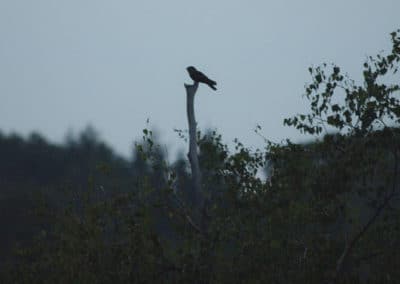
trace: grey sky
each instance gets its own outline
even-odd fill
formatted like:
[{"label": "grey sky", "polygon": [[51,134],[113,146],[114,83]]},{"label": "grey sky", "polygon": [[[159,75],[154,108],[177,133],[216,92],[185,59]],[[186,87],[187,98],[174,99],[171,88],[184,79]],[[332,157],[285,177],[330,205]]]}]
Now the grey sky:
[{"label": "grey sky", "polygon": [[89,123],[97,128],[103,138],[123,154],[129,154],[133,140],[138,138],[147,118],[160,131],[162,139],[169,146],[183,145],[172,128],[187,129],[184,82],[191,82],[184,68],[192,64],[218,82],[218,92],[214,92],[206,86],[201,86],[196,97],[196,116],[201,129],[208,127],[218,128],[227,143],[236,137],[250,146],[260,147],[263,141],[252,132],[258,122],[262,126],[265,136],[276,141],[289,137],[295,140],[302,139],[296,131],[282,125],[283,118],[305,110],[306,103],[301,98],[304,85],[309,79],[307,67],[325,62],[335,62],[354,79],[360,78],[362,63],[367,56],[389,48],[389,33],[400,27],[399,15],[400,0],[273,1],[235,0],[170,1],[132,0],[127,1],[81,0],[56,1],[52,0],[0,0],[0,130],[8,132],[13,130],[25,134],[33,130],[41,132],[53,141],[62,141],[67,129],[81,130]]}]

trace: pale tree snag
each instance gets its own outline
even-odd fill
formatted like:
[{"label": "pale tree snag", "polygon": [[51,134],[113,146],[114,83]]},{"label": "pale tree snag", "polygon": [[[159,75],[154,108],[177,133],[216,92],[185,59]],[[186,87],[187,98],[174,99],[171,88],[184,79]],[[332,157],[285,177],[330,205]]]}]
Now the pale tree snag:
[{"label": "pale tree snag", "polygon": [[195,81],[193,85],[184,84],[186,89],[187,97],[187,115],[189,127],[189,151],[188,156],[191,168],[192,180],[192,190],[191,194],[193,205],[199,214],[203,207],[204,202],[201,189],[201,174],[198,157],[197,150],[197,132],[196,128],[197,124],[195,119],[194,106],[194,100],[195,94],[198,88],[199,83]]}]

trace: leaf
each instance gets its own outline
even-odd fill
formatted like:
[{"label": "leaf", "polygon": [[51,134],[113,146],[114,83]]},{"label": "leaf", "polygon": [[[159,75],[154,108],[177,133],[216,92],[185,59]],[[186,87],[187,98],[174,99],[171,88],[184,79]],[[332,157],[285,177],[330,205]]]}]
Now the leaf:
[{"label": "leaf", "polygon": [[333,68],[334,75],[335,74],[336,75],[340,72],[340,68],[336,66]]},{"label": "leaf", "polygon": [[333,112],[336,112],[340,111],[340,106],[337,104],[333,105],[332,104],[332,108],[331,106]]},{"label": "leaf", "polygon": [[336,125],[336,120],[334,115],[330,115],[332,116],[328,116],[327,119],[328,124],[332,125]]},{"label": "leaf", "polygon": [[321,83],[322,82],[322,78],[320,74],[319,74],[315,76],[315,78],[317,82],[317,83]]}]

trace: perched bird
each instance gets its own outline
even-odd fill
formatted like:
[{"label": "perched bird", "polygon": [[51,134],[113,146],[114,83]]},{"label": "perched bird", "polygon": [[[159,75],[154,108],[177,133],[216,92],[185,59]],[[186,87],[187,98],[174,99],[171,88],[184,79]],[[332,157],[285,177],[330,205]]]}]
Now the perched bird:
[{"label": "perched bird", "polygon": [[215,86],[217,83],[209,78],[201,72],[196,69],[195,67],[191,66],[190,66],[186,68],[189,74],[189,75],[193,81],[206,84],[211,88],[214,90],[218,90],[217,89]]}]

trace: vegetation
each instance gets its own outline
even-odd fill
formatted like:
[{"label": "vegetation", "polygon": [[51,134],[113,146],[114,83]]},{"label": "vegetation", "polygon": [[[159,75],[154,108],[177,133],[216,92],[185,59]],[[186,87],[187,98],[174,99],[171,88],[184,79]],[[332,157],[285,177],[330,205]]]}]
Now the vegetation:
[{"label": "vegetation", "polygon": [[[400,215],[400,168],[400,115],[399,84],[391,84],[400,63],[400,31],[391,33],[392,49],[390,53],[368,58],[363,67],[364,81],[360,86],[343,74],[338,66],[325,64],[309,69],[312,80],[305,88],[305,96],[310,102],[310,112],[285,119],[285,124],[319,137],[315,142],[303,145],[290,142],[276,144],[265,139],[265,149],[253,151],[236,140],[234,151],[230,151],[217,132],[198,133],[199,156],[205,205],[201,217],[193,213],[188,189],[192,186],[187,162],[184,157],[169,165],[151,131],[144,128],[142,142],[136,144],[136,152],[132,163],[116,157],[109,148],[84,132],[79,139],[73,139],[63,147],[51,145],[35,134],[26,141],[16,136],[0,136],[2,182],[1,202],[14,205],[7,209],[15,215],[15,208],[26,207],[27,193],[42,189],[36,219],[17,220],[34,226],[18,247],[16,255],[3,265],[2,278],[7,283],[287,283],[396,283],[400,277]],[[68,184],[65,195],[56,190],[61,185]],[[12,228],[9,219],[1,220],[6,228]],[[262,128],[255,130],[261,135]],[[19,173],[24,173],[22,182]]]}]

